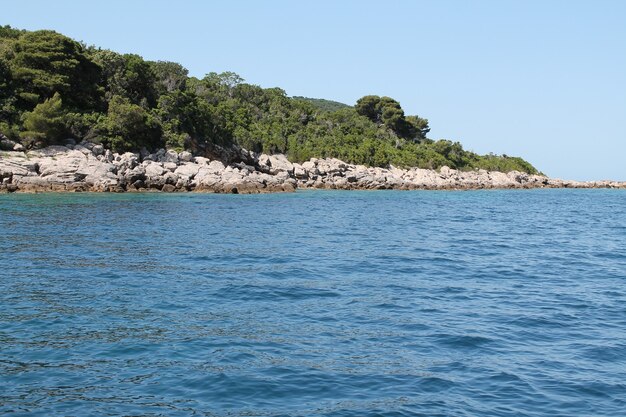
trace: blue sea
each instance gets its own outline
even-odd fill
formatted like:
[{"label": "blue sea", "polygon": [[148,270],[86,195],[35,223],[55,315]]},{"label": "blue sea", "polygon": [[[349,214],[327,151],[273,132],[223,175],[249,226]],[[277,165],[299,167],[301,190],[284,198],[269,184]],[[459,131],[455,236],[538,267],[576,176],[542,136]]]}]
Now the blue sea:
[{"label": "blue sea", "polygon": [[159,194],[72,194],[0,195],[0,414],[10,416],[611,416],[626,416],[626,190],[562,190],[366,192],[314,191],[267,195]]}]

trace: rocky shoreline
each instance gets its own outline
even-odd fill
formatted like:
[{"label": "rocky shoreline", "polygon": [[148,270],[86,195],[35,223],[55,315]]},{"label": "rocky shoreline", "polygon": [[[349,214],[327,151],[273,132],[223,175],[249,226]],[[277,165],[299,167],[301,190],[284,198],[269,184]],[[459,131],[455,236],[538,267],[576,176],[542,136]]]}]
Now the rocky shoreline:
[{"label": "rocky shoreline", "polygon": [[513,171],[508,173],[481,170],[464,172],[444,167],[438,171],[414,168],[405,170],[394,168],[384,169],[349,164],[336,159],[312,159],[301,164],[289,162],[284,155],[258,155],[239,148],[227,157],[209,158],[162,149],[155,153],[113,153],[97,144],[83,142],[64,146],[51,146],[43,149],[28,151],[19,150],[0,152],[0,192],[140,192],[149,191],[172,192],[254,193],[291,192],[300,189],[376,190],[381,189],[413,190],[498,189],[559,188],[626,188],[626,182],[604,181],[582,182],[556,179]]}]

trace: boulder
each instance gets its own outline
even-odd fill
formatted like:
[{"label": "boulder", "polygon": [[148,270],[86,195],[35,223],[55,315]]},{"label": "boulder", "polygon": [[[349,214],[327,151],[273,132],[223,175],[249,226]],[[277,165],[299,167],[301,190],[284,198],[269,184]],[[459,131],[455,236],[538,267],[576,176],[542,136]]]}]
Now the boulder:
[{"label": "boulder", "polygon": [[73,150],[79,151],[83,153],[85,155],[91,154],[92,153],[91,150],[79,144],[73,147]]},{"label": "boulder", "polygon": [[172,163],[173,163],[177,164],[179,161],[179,157],[177,152],[173,150],[167,150],[164,154],[161,162]]},{"label": "boulder", "polygon": [[96,145],[94,145],[91,150],[92,152],[95,156],[103,155],[104,153],[104,148],[102,145],[98,144]]},{"label": "boulder", "polygon": [[110,158],[111,161],[114,161],[115,165],[117,165],[120,171],[127,169],[133,170],[139,163],[139,156],[136,154],[128,152],[121,155],[116,154],[112,154],[107,150],[109,156],[104,159],[108,160]]},{"label": "boulder", "polygon": [[200,166],[205,165],[207,165],[212,161],[208,158],[204,157],[194,157],[194,162]]},{"label": "boulder", "polygon": [[85,148],[89,149],[91,151],[96,144],[88,141],[83,141],[78,144]]},{"label": "boulder", "polygon": [[15,147],[18,143],[5,137],[3,134],[0,140],[0,150],[7,151],[13,151]]},{"label": "boulder", "polygon": [[171,192],[169,193],[176,191],[176,189],[175,185],[169,184],[165,184],[161,189],[162,192]]},{"label": "boulder", "polygon": [[198,172],[200,169],[200,165],[193,163],[186,163],[177,167],[174,173],[179,176],[184,176],[191,179],[191,178],[195,177]]},{"label": "boulder", "polygon": [[136,166],[131,170],[127,170],[124,175],[124,179],[127,183],[131,183],[132,184],[138,181],[144,181],[146,178],[146,171],[144,167],[142,166]]},{"label": "boulder", "polygon": [[211,161],[208,165],[208,171],[212,173],[217,174],[221,173],[226,170],[226,168],[224,164],[220,161],[214,160],[215,161]]},{"label": "boulder", "polygon": [[147,177],[145,181],[143,182],[145,183],[147,188],[161,190],[164,185],[166,184],[166,179],[162,176],[156,176],[154,177]]},{"label": "boulder", "polygon": [[184,151],[180,153],[179,156],[180,161],[185,162],[192,162],[194,158],[192,154],[191,153],[187,151]]},{"label": "boulder", "polygon": [[292,163],[287,159],[285,155],[280,154],[274,155],[269,156],[268,160],[269,172],[272,176],[282,172],[286,173],[289,175],[293,175],[294,171],[294,167]]},{"label": "boulder", "polygon": [[145,173],[147,177],[151,178],[156,177],[160,177],[166,172],[164,168],[159,163],[153,162],[148,164],[147,164],[145,168]]},{"label": "boulder", "polygon": [[302,165],[295,163],[293,165],[293,174],[296,178],[301,180],[304,179],[308,179],[308,172]]},{"label": "boulder", "polygon": [[165,181],[166,185],[167,184],[175,185],[178,182],[179,178],[177,175],[171,172],[166,172],[164,176],[163,177]]},{"label": "boulder", "polygon": [[115,158],[114,159],[114,154],[109,150],[107,149],[104,154],[104,160],[108,162],[113,162]]},{"label": "boulder", "polygon": [[334,174],[343,172],[349,167],[346,163],[340,160],[333,158],[322,159],[317,161],[316,167],[320,175]]},{"label": "boulder", "polygon": [[171,171],[169,172],[174,172],[178,167],[177,163],[171,162],[164,162],[163,165],[164,169]]}]

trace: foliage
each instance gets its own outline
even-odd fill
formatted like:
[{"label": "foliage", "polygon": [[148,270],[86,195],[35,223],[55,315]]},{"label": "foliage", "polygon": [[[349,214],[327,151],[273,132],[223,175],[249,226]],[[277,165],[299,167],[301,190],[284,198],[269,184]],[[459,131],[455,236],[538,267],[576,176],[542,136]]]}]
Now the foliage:
[{"label": "foliage", "polygon": [[164,61],[147,61],[135,54],[122,54],[109,50],[85,46],[53,31],[22,31],[0,25],[0,132],[13,138],[18,134],[31,145],[53,143],[67,136],[101,142],[116,151],[139,151],[143,146],[151,150],[165,146],[179,150],[186,149],[199,153],[210,152],[215,145],[228,146],[236,145],[255,152],[284,153],[293,161],[301,162],[314,157],[334,157],[353,163],[375,166],[438,168],[444,166],[465,170],[481,168],[493,170],[536,172],[532,165],[520,158],[493,155],[481,156],[463,149],[460,143],[446,140],[434,141],[426,137],[430,129],[427,119],[405,114],[399,102],[389,97],[370,95],[362,97],[354,107],[328,100],[289,96],[281,88],[263,88],[248,83],[233,72],[209,73],[201,79],[188,76],[188,71],[180,64]]},{"label": "foliage", "polygon": [[0,39],[5,39],[3,40],[11,39],[15,39],[19,38],[19,37],[23,31],[16,29],[15,29],[8,25],[4,25],[6,26],[0,26]]},{"label": "foliage", "polygon": [[64,122],[68,136],[82,139],[90,141],[99,141],[99,135],[98,126],[106,115],[98,112],[83,113],[77,112],[67,112],[64,117]]},{"label": "foliage", "polygon": [[97,83],[100,77],[100,68],[86,57],[81,45],[69,38],[52,31],[43,30],[32,32],[25,32],[12,42],[9,61],[18,107],[25,110],[31,110],[38,103],[53,96],[57,91],[64,97],[68,106],[84,109],[96,107],[99,100],[99,93]]},{"label": "foliage", "polygon": [[133,54],[119,54],[113,51],[96,49],[91,48],[89,51],[90,58],[103,69],[100,83],[104,86],[106,100],[110,101],[113,96],[118,96],[125,97],[133,103],[147,107],[153,107],[156,103],[157,95],[156,88],[157,78],[152,65],[148,62],[143,60],[140,56]]},{"label": "foliage", "polygon": [[166,94],[185,90],[185,88],[188,76],[188,70],[181,65],[177,63],[165,61],[158,61],[156,62],[150,62],[155,79],[155,90],[158,95]]},{"label": "foliage", "polygon": [[500,156],[490,154],[483,156],[478,156],[478,158],[474,165],[475,168],[477,168],[494,171],[508,172],[513,170],[535,174],[539,173],[532,165],[523,159],[518,157],[510,157],[506,155]]},{"label": "foliage", "polygon": [[0,120],[3,120],[7,125],[16,123],[19,117],[19,113],[15,105],[16,100],[13,88],[12,75],[7,61],[1,58],[0,59]]},{"label": "foliage", "polygon": [[351,106],[340,102],[325,99],[311,98],[299,96],[293,96],[292,98],[296,100],[307,102],[311,104],[316,108],[323,111],[327,111],[331,112],[343,109]]},{"label": "foliage", "polygon": [[355,106],[357,112],[379,125],[384,125],[393,131],[397,136],[418,142],[426,137],[425,135],[429,132],[428,121],[417,116],[412,116],[406,117],[401,107],[399,102],[389,97],[381,97],[374,95],[367,95],[358,100]]},{"label": "foliage", "polygon": [[61,139],[65,131],[64,114],[62,100],[59,93],[55,93],[52,98],[48,99],[36,106],[32,112],[25,113],[23,117],[23,125],[26,130],[20,135],[30,143],[40,141],[46,144],[51,144]]},{"label": "foliage", "polygon": [[149,149],[155,149],[164,145],[162,137],[161,127],[157,120],[147,111],[140,106],[130,102],[127,98],[115,95],[110,99],[107,115],[100,120],[98,128],[102,133],[101,141],[106,145],[116,152],[135,151],[145,147]]}]

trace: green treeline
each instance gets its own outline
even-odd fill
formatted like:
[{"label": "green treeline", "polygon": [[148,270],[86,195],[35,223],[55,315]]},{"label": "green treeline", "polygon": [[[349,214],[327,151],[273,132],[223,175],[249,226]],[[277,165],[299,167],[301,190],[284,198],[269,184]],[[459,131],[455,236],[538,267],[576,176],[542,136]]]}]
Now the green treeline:
[{"label": "green treeline", "polygon": [[0,26],[0,133],[31,148],[60,143],[68,138],[98,142],[118,152],[161,148],[186,149],[200,153],[213,145],[226,146],[237,145],[256,152],[285,153],[290,160],[300,162],[315,157],[335,157],[348,162],[373,166],[388,166],[438,168],[445,165],[460,169],[484,168],[488,170],[537,172],[532,165],[520,158],[493,155],[481,156],[463,149],[460,143],[446,140],[433,141],[426,136],[430,129],[426,118],[405,115],[399,103],[390,97],[365,96],[352,106],[328,100],[289,96],[279,88],[264,88],[246,83],[235,73],[210,73],[201,79],[188,76],[188,71],[177,63],[161,61],[153,62],[134,54],[123,54],[84,45],[53,31],[25,31]]}]

